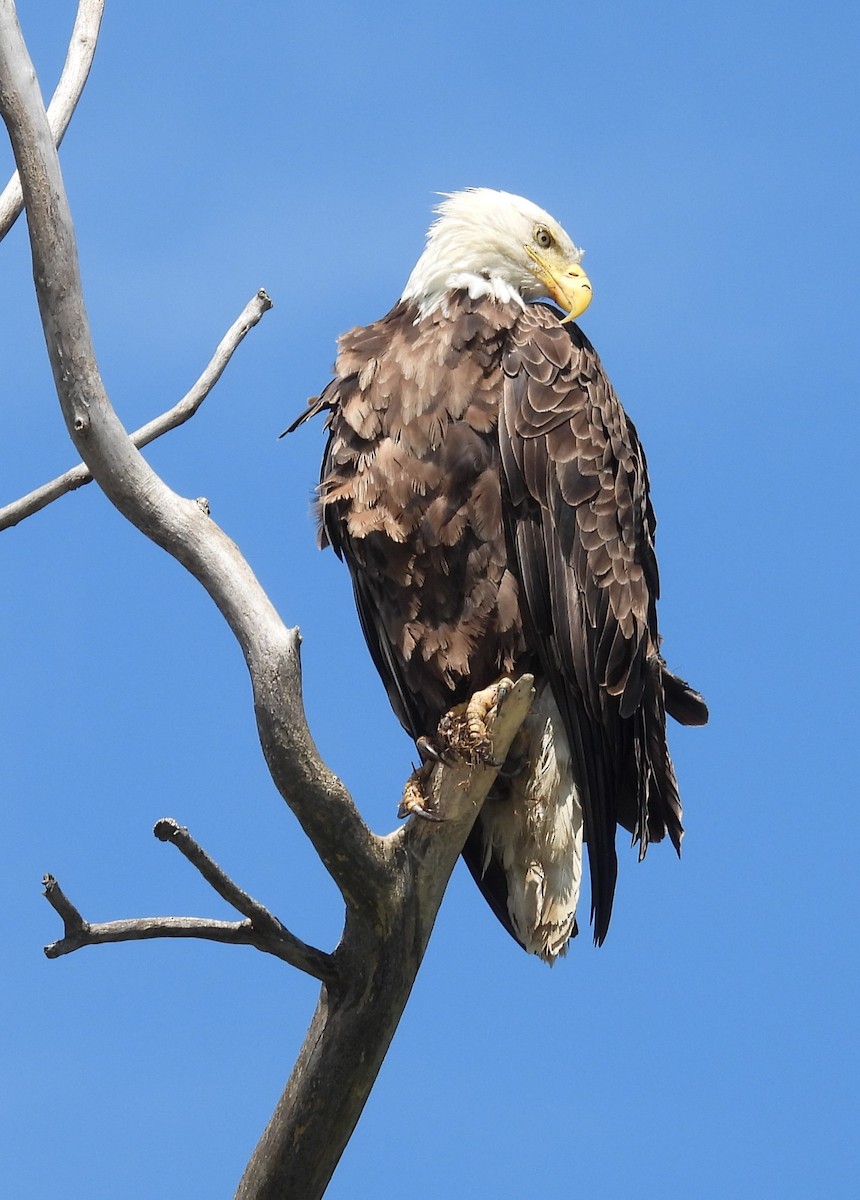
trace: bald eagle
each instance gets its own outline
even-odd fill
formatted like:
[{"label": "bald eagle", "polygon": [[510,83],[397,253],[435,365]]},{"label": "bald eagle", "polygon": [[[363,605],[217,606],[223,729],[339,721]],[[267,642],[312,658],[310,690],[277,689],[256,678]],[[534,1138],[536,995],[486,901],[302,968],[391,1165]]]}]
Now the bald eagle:
[{"label": "bald eagle", "polygon": [[324,411],[328,436],[318,492],[320,538],[348,564],[364,636],[395,713],[412,738],[431,745],[442,714],[503,675],[534,674],[536,693],[531,712],[462,853],[495,915],[525,949],[552,963],[575,933],[584,843],[588,850],[594,940],[602,944],[610,921],[617,871],[615,837],[618,824],[630,831],[641,852],[667,834],[678,852],[682,841],[681,804],[666,741],[666,712],[685,725],[704,724],[708,714],[702,697],[669,671],[661,656],[656,613],[659,586],[646,461],[638,438],[588,340],[573,321],[592,299],[579,248],[548,213],[521,197],[481,187],[445,196],[399,302],[380,320],[342,335],[332,381],[290,428]]}]

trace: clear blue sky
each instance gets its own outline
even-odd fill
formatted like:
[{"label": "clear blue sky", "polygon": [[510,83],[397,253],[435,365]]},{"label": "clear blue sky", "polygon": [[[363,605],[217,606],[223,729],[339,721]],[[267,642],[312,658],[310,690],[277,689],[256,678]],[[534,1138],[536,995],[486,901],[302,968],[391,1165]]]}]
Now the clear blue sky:
[{"label": "clear blue sky", "polygon": [[[330,1188],[331,1198],[597,1196],[609,1200],[801,1200],[858,1195],[857,736],[857,189],[856,10],[839,3],[484,4],[205,4],[110,4],[90,84],[62,148],[101,369],[121,418],[132,428],[176,402],[253,291],[265,285],[276,302],[194,422],[150,448],[150,461],[178,491],[209,497],[214,518],[237,540],[288,622],[302,626],[308,716],[319,745],[377,831],[389,831],[413,751],[390,713],[361,641],[344,568],[315,549],[309,502],[324,438],[318,426],[278,443],[276,435],[327,380],[338,332],[381,315],[395,299],[420,249],[436,191],[481,184],[520,192],[549,209],[584,247],[596,298],[583,320],[649,452],[664,592],[660,613],[668,661],[706,693],[713,717],[708,730],[671,730],[688,827],[683,862],[658,845],[641,866],[624,844],[613,929],[600,952],[583,936],[553,971],[517,951],[458,868],[409,1007],[361,1123]],[[2,535],[2,749],[3,1079],[0,1148],[7,1196],[140,1200],[229,1196],[286,1078],[316,1000],[313,981],[250,951],[181,942],[98,948],[49,964],[40,948],[60,932],[38,882],[50,870],[90,919],[161,913],[228,914],[179,856],[150,836],[155,819],[172,814],[302,937],[331,948],[340,930],[340,901],[270,783],[259,753],[244,666],[225,626],[192,579],[127,525],[91,487]],[[72,463],[38,328],[23,223],[0,246],[0,394],[4,416],[0,503],[27,491]],[[27,1],[19,9],[46,93],[54,89],[75,5]]]}]

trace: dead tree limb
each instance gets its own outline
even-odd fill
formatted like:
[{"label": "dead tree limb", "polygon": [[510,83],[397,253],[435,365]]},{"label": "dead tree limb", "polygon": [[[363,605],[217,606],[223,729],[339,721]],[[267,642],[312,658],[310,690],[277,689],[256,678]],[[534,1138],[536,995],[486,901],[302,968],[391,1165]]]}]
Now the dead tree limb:
[{"label": "dead tree limb", "polygon": [[[209,363],[194,385],[177,404],[129,435],[134,446],[141,448],[186,422],[197,412],[221,376],[232,356],[246,335],[272,306],[272,301],[262,288],[251,299],[219,343]],[[93,477],[87,466],[80,463],[59,476],[22,497],[0,508],[0,531],[15,525],[64,495],[91,482]]]},{"label": "dead tree limb", "polygon": [[[106,0],[80,0],[63,70],[47,111],[47,115],[55,146],[59,147],[86,83],[95,53]],[[19,176],[15,173],[0,196],[0,240],[4,239],[23,209],[23,197]]]},{"label": "dead tree limb", "polygon": [[[437,823],[415,817],[385,839],[368,830],[344,785],[321,761],[307,726],[302,703],[298,631],[287,629],[236,546],[195,501],[175,494],[149,467],[116,417],[100,377],[83,300],[74,231],[52,135],[11,0],[0,0],[0,109],[12,141],[27,212],[36,293],[60,405],[74,445],[101,489],[131,523],[185,566],[209,593],[242,648],[250,676],[261,744],[274,783],[298,819],[344,898],[347,914],[341,942],[328,960],[319,1005],[289,1083],[239,1185],[239,1200],[269,1200],[296,1195],[308,1200],[321,1196],[361,1112],[407,1000],[454,865],[498,768],[437,765],[428,783]],[[502,761],[532,701],[530,677],[484,696],[493,762]],[[55,904],[72,939],[94,931],[65,897]],[[256,903],[222,877],[219,885],[252,925],[262,920]],[[190,927],[171,935],[162,923],[157,933],[151,924],[141,936],[190,936]],[[196,863],[213,882],[212,861],[195,854]]]},{"label": "dead tree limb", "polygon": [[96,923],[86,921],[64,893],[52,874],[43,878],[43,894],[64,922],[64,937],[44,947],[46,956],[53,959],[91,945],[159,938],[196,938],[238,945],[247,945],[274,956],[325,983],[332,983],[336,975],[332,956],[306,944],[294,935],[265,907],[246,893],[203,850],[187,830],[170,818],[158,821],[153,832],[159,840],[173,844],[196,867],[213,889],[246,919],[240,922],[190,917],[147,917]]}]

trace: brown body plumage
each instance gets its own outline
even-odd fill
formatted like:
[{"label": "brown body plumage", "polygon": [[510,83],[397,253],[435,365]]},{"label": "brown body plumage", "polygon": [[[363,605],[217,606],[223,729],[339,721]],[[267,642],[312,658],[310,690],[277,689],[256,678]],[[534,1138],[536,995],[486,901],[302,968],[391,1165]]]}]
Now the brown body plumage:
[{"label": "brown body plumage", "polygon": [[[521,943],[550,960],[561,952],[574,927],[578,866],[567,869],[562,917],[552,911],[551,858],[577,855],[570,805],[581,810],[589,856],[595,940],[602,941],[608,927],[616,878],[615,831],[619,823],[637,838],[641,852],[667,834],[680,849],[681,806],[665,735],[665,710],[689,725],[707,720],[702,699],[667,671],[660,655],[656,615],[658,580],[646,464],[639,441],[586,337],[553,307],[469,284],[450,288],[434,307],[406,298],[379,321],[341,337],[334,379],[301,419],[326,410],[329,435],[319,493],[322,537],[349,565],[363,632],[396,714],[412,737],[432,736],[443,713],[504,673],[533,672],[544,701],[528,752],[533,759],[560,746],[570,799],[562,832],[553,809],[529,842],[533,864],[513,878],[522,837],[515,827],[531,821],[530,806],[543,810],[541,768],[525,772],[526,783],[501,782],[480,816],[464,854],[495,912]],[[538,916],[522,916],[535,903]]]}]

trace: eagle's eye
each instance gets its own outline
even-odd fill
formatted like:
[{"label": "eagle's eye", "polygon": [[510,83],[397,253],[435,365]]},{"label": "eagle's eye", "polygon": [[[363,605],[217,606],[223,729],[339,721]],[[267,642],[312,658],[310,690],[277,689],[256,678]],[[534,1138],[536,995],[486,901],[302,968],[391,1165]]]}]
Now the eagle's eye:
[{"label": "eagle's eye", "polygon": [[535,229],[534,234],[534,241],[542,249],[548,249],[553,245],[554,239],[552,235],[548,229],[542,225],[538,225]]}]

